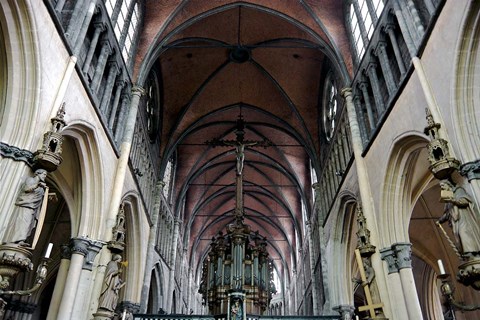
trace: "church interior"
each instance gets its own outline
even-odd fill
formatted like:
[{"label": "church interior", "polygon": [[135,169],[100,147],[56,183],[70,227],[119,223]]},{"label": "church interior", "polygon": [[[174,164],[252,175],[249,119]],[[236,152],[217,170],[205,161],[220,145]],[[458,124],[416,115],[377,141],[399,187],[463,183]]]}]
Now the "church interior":
[{"label": "church interior", "polygon": [[213,320],[302,319],[426,319],[480,319],[480,1],[470,0],[0,0],[0,204],[0,319],[18,320],[197,319]]}]

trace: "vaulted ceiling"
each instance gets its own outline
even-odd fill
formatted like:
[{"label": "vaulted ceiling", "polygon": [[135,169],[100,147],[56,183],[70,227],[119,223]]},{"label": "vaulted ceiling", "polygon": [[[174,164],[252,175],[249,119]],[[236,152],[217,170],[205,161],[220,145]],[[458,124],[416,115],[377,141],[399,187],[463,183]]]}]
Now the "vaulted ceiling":
[{"label": "vaulted ceiling", "polygon": [[322,99],[323,81],[327,72],[334,71],[339,87],[349,82],[352,62],[344,22],[344,8],[342,0],[317,0],[205,1],[147,0],[145,22],[135,65],[135,77],[139,83],[143,83],[151,69],[157,70],[161,89],[161,121],[158,140],[163,167],[172,154],[176,154],[177,168],[173,197],[175,214],[182,219],[184,241],[192,267],[197,269],[206,252],[211,238],[233,221],[233,210],[235,206],[235,151],[233,147],[214,146],[206,142],[215,139],[235,139],[236,122],[241,114],[245,122],[245,140],[269,140],[272,145],[268,147],[246,147],[243,173],[244,191],[245,222],[267,237],[269,251],[279,274],[296,269],[296,256],[303,245],[305,233],[303,218],[311,215],[313,203],[310,164],[320,173],[322,156],[330,148],[322,132]]}]

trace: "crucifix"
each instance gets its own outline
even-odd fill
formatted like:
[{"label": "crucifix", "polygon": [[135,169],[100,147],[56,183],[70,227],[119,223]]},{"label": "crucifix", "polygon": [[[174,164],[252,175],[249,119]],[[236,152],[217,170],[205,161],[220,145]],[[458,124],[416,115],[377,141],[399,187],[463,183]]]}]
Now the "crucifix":
[{"label": "crucifix", "polygon": [[356,249],[355,252],[356,260],[359,267],[360,274],[362,283],[361,283],[364,290],[365,296],[367,303],[365,306],[361,306],[357,309],[360,311],[369,311],[371,320],[376,318],[376,314],[375,309],[383,309],[383,303],[374,304],[372,298],[370,291],[369,283],[366,275],[364,266],[359,249]]},{"label": "crucifix", "polygon": [[236,136],[236,140],[229,140],[213,139],[206,142],[208,144],[214,147],[219,146],[231,146],[235,147],[236,157],[236,206],[234,214],[238,222],[243,220],[243,171],[245,156],[245,147],[265,147],[272,146],[272,143],[266,139],[260,141],[256,140],[244,140],[245,130],[245,122],[240,114],[237,120],[235,132]]}]

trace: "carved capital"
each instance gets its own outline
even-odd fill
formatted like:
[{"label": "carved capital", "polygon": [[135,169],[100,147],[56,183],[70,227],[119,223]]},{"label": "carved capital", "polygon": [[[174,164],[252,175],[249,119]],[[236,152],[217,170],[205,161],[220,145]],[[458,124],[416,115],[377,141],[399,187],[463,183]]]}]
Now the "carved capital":
[{"label": "carved capital", "polygon": [[130,313],[137,313],[140,311],[140,307],[141,307],[139,303],[135,303],[130,301],[121,301],[118,305],[116,309],[119,311],[121,311],[125,310]]},{"label": "carved capital", "polygon": [[410,243],[396,243],[392,245],[392,247],[395,252],[396,258],[396,263],[398,270],[406,268],[412,268],[411,261],[411,248],[412,244]]},{"label": "carved capital", "polygon": [[136,95],[140,97],[145,94],[145,90],[144,88],[140,86],[134,85],[131,90],[132,95]]},{"label": "carved capital", "polygon": [[60,247],[61,255],[61,259],[66,259],[70,260],[71,258],[72,251],[70,245],[68,244],[62,244]]},{"label": "carved capital", "polygon": [[461,175],[466,177],[470,183],[473,179],[474,180],[480,179],[480,159],[477,160],[465,163],[464,164],[460,166],[460,171],[459,171]]},{"label": "carved capital", "polygon": [[93,267],[93,263],[95,259],[96,256],[102,248],[104,244],[104,242],[96,241],[90,241],[90,244],[87,249],[88,251],[87,255],[85,256],[84,263],[82,267],[82,269],[92,271]]},{"label": "carved capital", "polygon": [[77,254],[85,256],[87,256],[87,255],[89,251],[88,249],[90,245],[90,240],[86,238],[72,238],[70,241],[70,246],[72,254]]},{"label": "carved capital", "polygon": [[398,272],[398,268],[396,263],[396,259],[395,252],[391,247],[389,247],[380,250],[381,258],[383,260],[387,262],[388,272],[389,274]]},{"label": "carved capital", "polygon": [[355,307],[351,305],[336,305],[338,306],[334,306],[332,309],[340,314],[342,320],[348,320],[352,319],[353,315],[354,315]]}]

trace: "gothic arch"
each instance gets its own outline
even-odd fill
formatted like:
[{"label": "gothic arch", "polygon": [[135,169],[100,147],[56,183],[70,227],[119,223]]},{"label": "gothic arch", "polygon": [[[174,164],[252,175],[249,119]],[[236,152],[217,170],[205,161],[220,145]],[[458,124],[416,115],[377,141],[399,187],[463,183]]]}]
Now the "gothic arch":
[{"label": "gothic arch", "polygon": [[[6,72],[2,75],[6,81],[5,92],[3,93],[5,104],[1,106],[0,117],[0,136],[4,142],[23,148],[29,149],[37,143],[33,140],[36,128],[30,124],[35,123],[39,115],[40,95],[40,68],[36,30],[30,1],[20,0],[18,1],[1,1],[0,6],[0,24],[2,33],[1,37],[5,44],[5,62]],[[19,118],[25,121],[12,121]]]},{"label": "gothic arch", "polygon": [[103,215],[98,214],[105,211],[108,204],[105,203],[104,187],[103,167],[107,165],[102,163],[99,150],[98,141],[94,128],[89,123],[78,121],[70,121],[70,124],[64,129],[63,134],[65,138],[62,157],[63,155],[64,161],[53,175],[58,178],[69,192],[65,192],[67,201],[71,201],[69,205],[71,215],[72,229],[72,237],[79,236],[87,236],[94,239],[102,238],[101,232],[103,229]]},{"label": "gothic arch", "polygon": [[379,240],[379,248],[383,248],[398,242],[409,242],[409,235],[408,233],[413,207],[432,177],[428,167],[426,143],[428,142],[425,137],[416,133],[410,132],[400,136],[395,139],[389,152],[389,159],[384,177],[380,209],[377,216],[378,222],[378,228],[383,231]]},{"label": "gothic arch", "polygon": [[478,142],[480,139],[480,103],[478,100],[478,88],[480,85],[480,63],[478,62],[480,58],[480,43],[478,40],[480,36],[480,3],[477,1],[472,1],[465,16],[456,51],[457,52],[454,75],[453,100],[453,104],[452,116],[454,124],[454,130],[456,133],[456,144],[459,148],[459,157],[463,163],[480,159],[480,151],[478,147]]},{"label": "gothic arch", "polygon": [[125,255],[124,260],[128,262],[127,272],[125,276],[125,280],[127,283],[123,296],[125,301],[131,301],[137,303],[141,301],[141,292],[145,269],[144,263],[146,255],[146,248],[140,244],[148,242],[148,230],[142,230],[143,223],[139,218],[143,216],[139,198],[137,194],[128,193],[121,202],[125,204],[126,230],[126,248],[124,254]]},{"label": "gothic arch", "polygon": [[[30,2],[25,0],[17,1],[0,1],[0,41],[4,47],[0,49],[1,60],[0,65],[0,70],[4,70],[0,76],[0,128],[0,142],[24,149],[35,147],[41,137],[35,137],[36,127],[30,124],[38,122],[40,99],[40,68],[36,30]],[[0,195],[0,202],[7,208],[12,208],[19,184],[23,177],[27,175],[28,168],[24,163],[5,159],[0,170],[0,180],[4,185],[13,186]],[[0,227],[4,224],[8,214],[4,214],[0,219]],[[16,121],[20,118],[24,121]]]},{"label": "gothic arch", "polygon": [[355,242],[355,227],[356,215],[355,211],[356,205],[356,201],[354,195],[349,193],[339,194],[340,199],[338,209],[334,208],[334,212],[338,212],[333,223],[333,233],[330,238],[334,242],[327,246],[328,251],[327,256],[333,257],[329,265],[329,269],[335,270],[335,273],[346,275],[343,277],[336,277],[333,283],[330,283],[331,289],[331,295],[334,301],[331,301],[331,306],[348,304],[353,305],[353,284],[351,280],[356,273],[354,269],[355,263],[354,253],[352,247],[352,241]]}]

